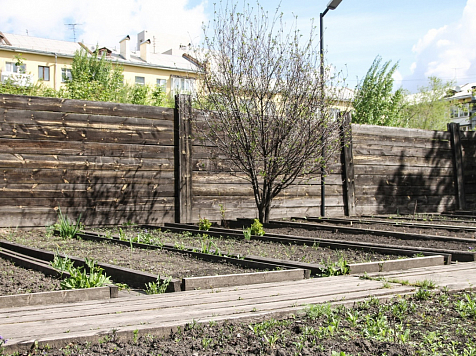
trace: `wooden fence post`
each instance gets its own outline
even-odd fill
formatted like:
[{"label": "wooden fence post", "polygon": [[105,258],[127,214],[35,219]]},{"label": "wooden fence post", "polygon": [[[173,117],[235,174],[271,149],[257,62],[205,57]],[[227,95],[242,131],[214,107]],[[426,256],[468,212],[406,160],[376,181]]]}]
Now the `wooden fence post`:
[{"label": "wooden fence post", "polygon": [[175,222],[180,223],[188,223],[192,222],[192,158],[191,135],[191,126],[192,112],[191,99],[190,95],[185,95],[181,94],[175,96],[174,124],[175,164]]},{"label": "wooden fence post", "polygon": [[351,117],[351,113],[346,113],[341,128],[341,134],[342,154],[341,156],[343,168],[342,170],[344,203],[344,214],[347,216],[356,216],[355,205],[355,192],[354,169],[352,145],[352,138]]},{"label": "wooden fence post", "polygon": [[464,210],[466,205],[465,197],[464,184],[463,164],[462,153],[462,149],[460,135],[460,125],[457,123],[448,123],[447,126],[449,133],[450,131],[452,153],[453,159],[453,166],[454,178],[455,190],[457,209]]}]

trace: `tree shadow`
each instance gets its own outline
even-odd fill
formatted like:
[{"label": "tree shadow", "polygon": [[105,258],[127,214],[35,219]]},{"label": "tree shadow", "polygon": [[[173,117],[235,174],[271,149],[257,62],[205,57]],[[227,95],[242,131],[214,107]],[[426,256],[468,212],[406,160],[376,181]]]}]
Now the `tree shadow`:
[{"label": "tree shadow", "polygon": [[377,214],[404,214],[427,213],[435,213],[447,210],[453,210],[456,206],[451,149],[448,149],[448,140],[444,137],[444,133],[435,131],[431,143],[431,147],[424,157],[425,166],[420,165],[422,161],[418,161],[416,165],[412,165],[410,161],[415,156],[407,155],[407,149],[401,150],[399,158],[399,166],[390,177],[386,175],[379,182],[378,188],[374,195],[377,203]]}]

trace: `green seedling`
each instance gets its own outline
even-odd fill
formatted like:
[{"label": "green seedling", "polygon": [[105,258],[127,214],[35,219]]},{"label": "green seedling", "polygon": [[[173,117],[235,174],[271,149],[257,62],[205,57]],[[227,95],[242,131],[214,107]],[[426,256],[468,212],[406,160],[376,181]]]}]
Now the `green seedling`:
[{"label": "green seedling", "polygon": [[150,295],[153,294],[161,294],[165,293],[171,280],[172,280],[172,277],[168,277],[162,280],[159,275],[157,278],[156,282],[150,282],[146,284],[146,290],[145,288],[146,293]]},{"label": "green seedling", "polygon": [[245,228],[247,229],[243,229],[243,234],[244,238],[246,241],[250,241],[251,239],[251,228]]},{"label": "green seedling", "polygon": [[60,207],[58,207],[58,222],[55,227],[59,230],[59,234],[63,239],[75,237],[80,230],[84,228],[80,221],[81,213],[77,220],[76,224],[63,214]]},{"label": "green seedling", "polygon": [[87,268],[88,266],[89,274],[84,267],[71,267],[68,271],[71,277],[64,280],[60,283],[62,289],[81,289],[86,288],[101,287],[106,285],[111,284],[110,277],[109,277],[103,273],[103,269],[101,267],[97,266],[95,261],[91,259],[86,258],[85,261]]},{"label": "green seedling", "polygon": [[262,236],[266,235],[265,234],[265,230],[264,232],[263,226],[258,219],[254,219],[254,221],[250,228],[251,235]]},{"label": "green seedling", "polygon": [[212,224],[207,218],[201,218],[200,217],[198,227],[199,225],[199,230],[207,231],[211,228]]},{"label": "green seedling", "polygon": [[55,269],[61,272],[70,272],[70,270],[74,268],[73,263],[69,258],[70,257],[66,256],[63,258],[61,257],[56,253],[52,262],[50,262],[51,266]]}]

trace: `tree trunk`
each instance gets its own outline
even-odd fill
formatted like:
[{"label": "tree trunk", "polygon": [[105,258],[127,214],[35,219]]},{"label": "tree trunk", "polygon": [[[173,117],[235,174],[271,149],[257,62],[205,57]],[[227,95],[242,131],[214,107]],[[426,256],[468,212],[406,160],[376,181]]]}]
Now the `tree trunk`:
[{"label": "tree trunk", "polygon": [[258,209],[259,219],[261,223],[269,223],[270,217],[271,205],[272,199],[267,199],[266,201],[264,198],[258,206],[257,205]]}]

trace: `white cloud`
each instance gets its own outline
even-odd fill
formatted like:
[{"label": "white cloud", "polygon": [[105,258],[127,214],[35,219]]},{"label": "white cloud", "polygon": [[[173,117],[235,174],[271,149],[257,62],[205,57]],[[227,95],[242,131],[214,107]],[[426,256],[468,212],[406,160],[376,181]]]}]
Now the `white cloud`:
[{"label": "white cloud", "polygon": [[394,81],[394,88],[397,89],[401,86],[403,78],[403,77],[400,71],[398,69],[393,73],[392,77]]},{"label": "white cloud", "polygon": [[8,33],[23,34],[27,33],[32,36],[64,40],[73,40],[72,29],[64,24],[71,23],[77,23],[76,30],[76,41],[83,40],[87,43],[111,46],[118,46],[118,41],[128,34],[134,42],[137,33],[146,30],[153,32],[168,33],[176,34],[191,40],[197,41],[201,35],[202,23],[207,20],[205,13],[206,0],[193,7],[188,7],[188,0],[81,0],[43,0],[39,1],[23,0],[15,0],[12,4],[11,0],[0,0],[0,7],[2,14],[0,18],[0,31]]},{"label": "white cloud", "polygon": [[418,54],[422,52],[431,45],[432,45],[436,38],[447,30],[447,26],[445,26],[439,29],[433,29],[429,30],[427,34],[421,39],[420,39],[416,45],[414,45],[412,50]]},{"label": "white cloud", "polygon": [[451,80],[455,77],[459,83],[476,80],[476,20],[476,0],[467,0],[467,2],[460,20],[456,23],[446,25],[438,29],[432,29],[412,47],[416,56],[416,60],[411,66],[412,76],[415,80],[423,77],[436,76],[446,80]]}]

